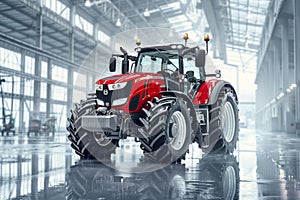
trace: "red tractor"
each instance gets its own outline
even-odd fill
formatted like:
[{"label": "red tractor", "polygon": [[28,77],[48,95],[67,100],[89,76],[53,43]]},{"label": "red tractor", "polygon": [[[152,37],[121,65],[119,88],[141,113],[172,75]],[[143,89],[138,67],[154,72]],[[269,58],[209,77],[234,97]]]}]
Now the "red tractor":
[{"label": "red tractor", "polygon": [[[72,147],[81,158],[101,158],[106,157],[113,153],[118,145],[119,140],[134,137],[136,142],[140,142],[140,146],[145,156],[159,161],[174,162],[184,159],[191,143],[197,142],[204,153],[221,149],[228,153],[232,153],[235,149],[239,131],[238,104],[237,95],[231,83],[218,79],[221,73],[217,69],[216,74],[205,74],[205,59],[208,49],[209,36],[205,36],[206,50],[197,47],[189,48],[181,44],[175,44],[162,46],[136,47],[137,56],[131,56],[121,47],[122,54],[112,56],[109,67],[111,72],[116,72],[116,58],[122,58],[122,74],[106,77],[97,81],[96,93],[89,94],[88,98],[75,105],[75,109],[71,111],[71,115],[68,120],[70,124],[67,128]],[[217,77],[210,80],[205,79],[210,76]]]}]

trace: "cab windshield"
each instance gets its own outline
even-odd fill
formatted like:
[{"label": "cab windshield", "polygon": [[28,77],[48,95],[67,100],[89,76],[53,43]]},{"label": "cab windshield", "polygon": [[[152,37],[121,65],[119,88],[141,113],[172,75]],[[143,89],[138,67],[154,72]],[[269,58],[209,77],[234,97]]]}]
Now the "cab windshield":
[{"label": "cab windshield", "polygon": [[[137,66],[134,72],[154,73],[158,73],[162,71],[164,71],[170,74],[174,73],[175,72],[179,69],[179,60],[178,51],[161,51],[147,52],[141,53],[138,59]],[[184,75],[188,71],[194,71],[194,75],[196,79],[200,79],[199,69],[195,66],[195,59],[193,55],[187,54],[189,55],[184,56],[183,61]]]},{"label": "cab windshield", "polygon": [[139,57],[137,65],[136,72],[155,73],[159,72],[160,71],[173,71],[173,72],[177,70],[179,65],[178,64],[178,52],[176,51],[165,51],[159,52],[161,51],[156,51],[154,52],[149,52],[141,53]]}]

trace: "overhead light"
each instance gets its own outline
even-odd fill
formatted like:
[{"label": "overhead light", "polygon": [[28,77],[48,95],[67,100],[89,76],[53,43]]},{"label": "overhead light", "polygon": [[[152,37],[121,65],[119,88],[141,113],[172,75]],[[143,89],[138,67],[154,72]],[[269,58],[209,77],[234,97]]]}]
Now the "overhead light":
[{"label": "overhead light", "polygon": [[292,88],[296,88],[297,86],[297,84],[291,84],[290,88],[291,87]]},{"label": "overhead light", "polygon": [[145,17],[150,17],[150,13],[148,8],[146,8],[143,14],[144,14]]},{"label": "overhead light", "polygon": [[144,14],[145,17],[150,17],[149,6],[149,0],[147,0],[147,6],[143,14]]},{"label": "overhead light", "polygon": [[271,104],[275,103],[276,101],[274,98],[271,102]]},{"label": "overhead light", "polygon": [[182,4],[187,4],[187,0],[180,0]]},{"label": "overhead light", "polygon": [[297,88],[297,84],[290,84],[292,85],[288,88],[291,90],[295,90],[293,89]]},{"label": "overhead light", "polygon": [[276,99],[278,100],[282,98],[282,96],[283,98],[285,94],[284,93],[280,93],[277,97]]},{"label": "overhead light", "polygon": [[118,17],[116,24],[117,27],[120,27],[121,25],[120,17],[119,19]]},{"label": "overhead light", "polygon": [[86,8],[87,7],[91,7],[92,4],[90,0],[86,0],[85,3]]},{"label": "overhead light", "polygon": [[[120,12],[121,12],[119,9],[119,13],[118,18],[116,22],[116,26],[119,27],[121,27],[122,23],[121,25],[120,16],[121,16]],[[117,7],[121,8],[120,4],[120,0],[118,2],[118,3],[119,6]]]}]

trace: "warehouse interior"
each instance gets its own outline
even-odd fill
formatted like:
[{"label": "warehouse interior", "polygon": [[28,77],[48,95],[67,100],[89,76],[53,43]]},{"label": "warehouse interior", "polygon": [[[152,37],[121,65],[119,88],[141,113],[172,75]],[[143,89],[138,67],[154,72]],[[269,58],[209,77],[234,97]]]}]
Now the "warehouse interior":
[{"label": "warehouse interior", "polygon": [[[0,200],[34,199],[300,199],[300,24],[300,2],[295,0],[114,0],[1,0],[0,5],[0,132]],[[112,156],[108,165],[102,164],[92,160],[82,162],[79,157],[70,146],[67,128],[71,110],[90,93],[95,92],[96,80],[111,75],[108,69],[111,55],[120,52],[119,47],[122,46],[132,53],[137,46],[136,39],[140,39],[141,47],[166,43],[198,45],[204,49],[206,44],[203,39],[206,33],[210,36],[206,65],[208,71],[217,69],[221,70],[222,78],[233,85],[238,95],[240,128],[238,143],[233,155],[210,155],[204,157],[197,145],[191,145],[186,159],[179,164],[174,164],[143,173],[134,173],[132,166],[138,166],[143,153],[134,138],[128,138],[120,142],[120,146]],[[183,36],[187,32],[190,40],[184,41]]]}]

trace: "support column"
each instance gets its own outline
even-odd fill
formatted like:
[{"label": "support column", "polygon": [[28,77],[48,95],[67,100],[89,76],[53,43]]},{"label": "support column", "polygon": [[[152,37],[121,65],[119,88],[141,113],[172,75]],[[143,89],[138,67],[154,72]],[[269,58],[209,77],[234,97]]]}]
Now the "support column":
[{"label": "support column", "polygon": [[70,10],[70,22],[72,29],[70,33],[69,34],[69,57],[70,61],[74,62],[74,48],[75,48],[74,44],[75,44],[74,42],[75,38],[74,34],[75,20],[76,11],[76,7],[75,5],[71,5]]},{"label": "support column", "polygon": [[93,36],[96,41],[98,41],[98,35],[99,27],[99,23],[95,23],[94,26],[93,32]]},{"label": "support column", "polygon": [[280,45],[281,47],[280,39],[276,39],[274,42],[273,52],[273,56],[274,60],[273,59],[274,65],[274,90],[275,94],[278,93],[285,92],[282,87],[279,80],[281,80],[280,70],[281,66],[281,58]]},{"label": "support column", "polygon": [[289,36],[288,29],[288,20],[286,19],[282,19],[280,26],[281,28],[281,57],[282,63],[281,61],[282,73],[282,80],[281,87],[285,90],[289,87],[288,83],[289,77],[289,43],[288,34]]},{"label": "support column", "polygon": [[[67,97],[67,111],[68,113],[70,109],[71,110],[72,105],[73,101],[73,70],[69,65],[68,68],[68,80]],[[70,32],[69,50],[69,60],[72,62],[74,62],[74,35],[73,30],[71,34]]]},{"label": "support column", "polygon": [[[98,51],[99,46],[96,46],[94,49],[94,59],[93,59],[94,61],[93,66],[94,64],[93,69],[94,71],[98,71],[100,72],[98,64],[99,64]],[[98,77],[94,74],[91,77],[92,81],[91,79],[92,83],[92,88],[91,88],[94,93],[96,90],[95,85],[96,87],[96,80],[97,82],[96,78],[100,78]]]},{"label": "support column", "polygon": [[[76,9],[76,5],[72,4],[70,8],[70,22],[72,29],[69,36],[69,60],[72,62],[74,62],[75,41],[75,36],[74,32],[75,22]],[[68,78],[67,97],[67,107],[66,105],[67,115],[70,110],[71,110],[73,102],[73,83],[74,75],[73,70],[70,65],[69,67],[68,65]],[[66,157],[65,162],[65,166],[66,170],[70,165],[71,167],[72,158],[71,154],[70,149],[66,149],[66,153],[65,151]]]},{"label": "support column", "polygon": [[[75,41],[74,29],[75,25],[76,6],[75,5],[71,5],[70,10],[70,23],[72,27],[72,31],[70,32],[69,39],[69,61],[74,62]],[[73,102],[73,71],[70,67],[72,66],[68,66],[68,79],[67,98],[67,112],[69,112],[71,110]]]},{"label": "support column", "polygon": [[16,187],[16,197],[17,199],[21,199],[22,197],[21,193],[22,187],[22,164],[23,160],[22,156],[22,152],[18,152],[17,161],[17,177],[16,184],[17,182]]},{"label": "support column", "polygon": [[31,173],[32,177],[31,178],[31,199],[34,200],[38,200],[38,180],[39,176],[37,176],[39,172],[39,167],[38,163],[39,159],[38,153],[32,153],[31,162]]},{"label": "support column", "polygon": [[[277,95],[281,93],[285,93],[280,83],[281,77],[280,73],[281,63],[281,59],[280,55],[281,55],[280,49],[281,43],[280,44],[280,39],[274,38],[273,45],[273,73],[274,71],[273,78],[273,82],[274,80],[273,87],[273,91],[274,95]],[[273,119],[273,130],[276,131],[282,131],[282,118],[281,116],[282,104],[281,102],[277,102],[275,106],[274,104],[275,111],[275,115]],[[285,98],[286,98],[286,96],[282,97]]]},{"label": "support column", "polygon": [[[72,29],[69,35],[69,60],[72,62],[74,62],[75,41],[75,36],[74,32],[75,22],[76,9],[76,5],[72,4],[70,8],[70,22]],[[73,103],[73,71],[71,68],[71,66],[68,66],[68,78],[67,97],[67,104],[66,108],[67,114],[69,114],[68,112],[70,111]],[[66,149],[66,153],[65,151],[66,157],[65,162],[65,166],[66,170],[70,165],[71,167],[72,158],[71,154],[70,149]]]},{"label": "support column", "polygon": [[46,149],[45,155],[44,166],[45,164],[44,171],[45,172],[44,179],[44,199],[47,199],[49,196],[49,185],[50,179],[49,174],[51,167],[50,169],[51,163],[50,152],[47,150]]},{"label": "support column", "polygon": [[[271,63],[272,61],[269,50],[267,50],[268,52],[266,53],[267,67],[267,79],[268,81],[266,87],[267,92],[266,99],[266,104],[270,103],[274,97],[273,94],[272,87],[273,87],[271,83],[272,83],[273,78],[271,74],[272,74],[272,65]],[[272,126],[272,107],[270,106],[268,106],[267,111],[267,119],[266,117],[267,123],[267,130],[271,130]]]},{"label": "support column", "polygon": [[294,0],[294,38],[295,52],[294,57],[295,63],[294,67],[295,73],[295,82],[297,85],[295,96],[295,102],[296,110],[295,108],[296,114],[295,112],[296,122],[296,133],[299,134],[300,134],[300,33],[300,11],[299,13],[300,7],[300,1],[298,0]]},{"label": "support column", "polygon": [[[289,79],[289,43],[288,34],[289,36],[288,29],[288,19],[286,18],[280,18],[281,46],[281,68],[282,72],[281,74],[282,78],[281,79],[282,81],[280,85],[283,89],[284,93],[289,87],[289,83],[288,85]],[[288,106],[289,98],[290,97],[286,97],[282,106],[282,115],[283,117],[282,122],[283,126],[282,128],[284,132],[289,132],[290,128],[290,124],[288,120],[289,116],[290,115]]]},{"label": "support column", "polygon": [[[23,134],[25,129],[24,115],[24,111],[25,95],[24,96],[25,90],[25,78],[21,76],[20,79],[20,104],[19,121],[19,133]],[[24,73],[25,71],[25,52],[23,49],[21,52],[21,72]]]},{"label": "support column", "polygon": [[[51,114],[51,104],[52,88],[50,83],[47,83],[47,89],[46,106],[46,117],[49,118]],[[48,80],[52,80],[52,62],[50,58],[48,58],[47,67],[47,78]]]},{"label": "support column", "polygon": [[[34,83],[34,88],[33,105],[34,103],[33,110],[33,118],[39,119],[40,115],[40,94],[41,84],[39,80],[35,80]],[[36,46],[41,49],[42,49],[42,38],[43,28],[43,24],[42,5],[41,7],[41,11],[38,15],[37,13],[36,30]],[[37,54],[35,56],[35,76],[41,77],[41,56]]]}]

